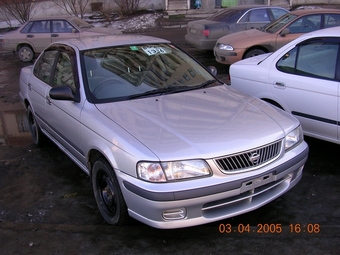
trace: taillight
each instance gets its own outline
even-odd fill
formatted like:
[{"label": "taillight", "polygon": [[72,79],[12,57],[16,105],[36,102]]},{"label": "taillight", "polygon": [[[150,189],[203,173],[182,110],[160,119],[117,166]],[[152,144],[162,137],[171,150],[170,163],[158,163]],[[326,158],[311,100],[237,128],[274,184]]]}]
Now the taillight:
[{"label": "taillight", "polygon": [[205,37],[209,37],[210,35],[210,30],[205,29],[205,30],[202,31],[202,32]]}]

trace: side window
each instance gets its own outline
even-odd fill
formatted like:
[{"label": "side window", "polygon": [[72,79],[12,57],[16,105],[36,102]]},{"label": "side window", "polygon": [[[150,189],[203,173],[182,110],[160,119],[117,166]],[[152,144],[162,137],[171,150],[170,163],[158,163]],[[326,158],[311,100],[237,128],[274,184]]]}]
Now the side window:
[{"label": "side window", "polygon": [[63,21],[64,28],[64,32],[71,33],[72,33],[72,29],[75,29],[69,22],[65,21]]},{"label": "side window", "polygon": [[295,66],[297,51],[298,48],[296,47],[287,53],[281,58],[277,64],[277,69],[283,72],[288,73],[294,74],[295,70]]},{"label": "side window", "polygon": [[24,33],[28,33],[29,32],[31,28],[34,23],[35,22],[30,22],[19,32]]},{"label": "side window", "polygon": [[49,84],[50,83],[50,79],[52,72],[52,68],[56,58],[58,51],[45,51],[40,57],[37,61],[37,63],[35,64],[33,72],[36,77],[40,79]]},{"label": "side window", "polygon": [[324,18],[325,22],[324,27],[327,28],[336,26],[340,26],[340,14],[326,14]]},{"label": "side window", "polygon": [[52,22],[53,32],[56,33],[71,33],[73,28],[73,26],[71,24],[64,20],[55,20],[53,21]]},{"label": "side window", "polygon": [[270,9],[273,15],[274,19],[277,19],[287,13],[285,10],[274,8],[272,8]]},{"label": "side window", "polygon": [[35,33],[50,33],[50,22],[48,21],[35,21],[32,28],[31,28],[30,32]]},{"label": "side window", "polygon": [[294,22],[288,27],[290,31],[290,33],[306,33],[320,29],[321,17],[320,13],[316,15],[310,15],[299,19]]},{"label": "side window", "polygon": [[249,17],[249,22],[266,22],[270,21],[268,14],[266,9],[256,9],[251,11]]},{"label": "side window", "polygon": [[311,77],[331,79],[335,79],[336,66],[339,48],[339,44],[330,42],[312,42],[312,43],[305,45],[298,46],[281,58],[277,64],[277,69],[284,72],[289,73]]},{"label": "side window", "polygon": [[57,61],[54,77],[54,82],[53,86],[55,87],[62,86],[69,86],[72,90],[74,93],[76,90],[74,79],[74,75],[70,56],[65,52],[61,52]]}]

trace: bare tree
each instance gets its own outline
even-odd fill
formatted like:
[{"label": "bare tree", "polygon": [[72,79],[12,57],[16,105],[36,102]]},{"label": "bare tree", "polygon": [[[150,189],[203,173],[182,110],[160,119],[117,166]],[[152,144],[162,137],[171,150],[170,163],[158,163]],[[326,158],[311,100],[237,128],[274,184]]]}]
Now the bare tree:
[{"label": "bare tree", "polygon": [[88,11],[89,13],[91,0],[52,0],[55,4],[64,10],[70,15],[73,15],[83,18]]},{"label": "bare tree", "polygon": [[7,19],[14,18],[20,22],[20,23],[24,23],[30,19],[30,15],[35,6],[35,5],[34,1],[30,0],[10,0],[12,1],[6,0],[0,0],[0,4],[2,9],[2,11],[6,13],[4,17]]},{"label": "bare tree", "polygon": [[115,3],[119,6],[121,14],[124,15],[128,15],[134,13],[138,10],[139,6],[139,4],[140,0],[114,0]]}]

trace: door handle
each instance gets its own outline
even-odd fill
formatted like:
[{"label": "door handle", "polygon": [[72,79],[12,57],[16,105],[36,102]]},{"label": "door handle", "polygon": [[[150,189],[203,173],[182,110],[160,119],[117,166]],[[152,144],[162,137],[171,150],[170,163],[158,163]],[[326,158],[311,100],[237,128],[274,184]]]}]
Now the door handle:
[{"label": "door handle", "polygon": [[32,91],[32,86],[29,82],[28,84],[28,90],[31,91]]},{"label": "door handle", "polygon": [[274,85],[276,88],[284,89],[286,87],[285,84],[286,83],[280,82],[275,82]]},{"label": "door handle", "polygon": [[34,35],[30,34],[26,36],[28,37],[26,38],[34,38]]},{"label": "door handle", "polygon": [[51,34],[51,37],[59,37],[59,34]]}]

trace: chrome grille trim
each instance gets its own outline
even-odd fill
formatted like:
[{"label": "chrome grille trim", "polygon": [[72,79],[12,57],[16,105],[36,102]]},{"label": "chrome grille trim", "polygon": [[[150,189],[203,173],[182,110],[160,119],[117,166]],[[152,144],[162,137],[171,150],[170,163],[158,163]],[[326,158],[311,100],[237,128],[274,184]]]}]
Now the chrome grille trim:
[{"label": "chrome grille trim", "polygon": [[230,155],[216,159],[213,159],[221,171],[225,173],[232,173],[251,170],[256,169],[269,163],[279,157],[282,147],[282,140],[260,147],[247,151],[236,154]]}]

